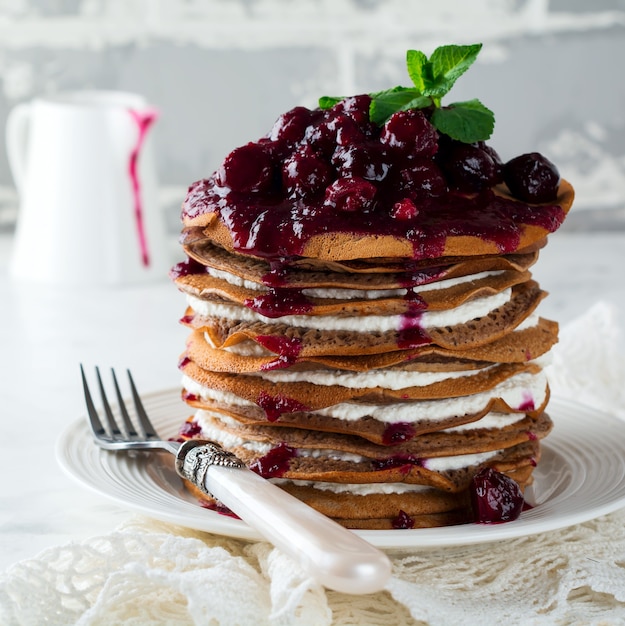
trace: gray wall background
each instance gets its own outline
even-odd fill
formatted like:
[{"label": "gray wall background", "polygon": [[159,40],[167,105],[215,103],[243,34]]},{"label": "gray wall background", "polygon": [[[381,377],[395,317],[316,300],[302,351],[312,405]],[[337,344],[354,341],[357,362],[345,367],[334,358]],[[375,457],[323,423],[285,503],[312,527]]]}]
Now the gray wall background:
[{"label": "gray wall background", "polygon": [[[578,189],[573,226],[623,226],[625,218],[625,0],[263,0],[0,0],[0,132],[4,145],[4,123],[11,107],[36,95],[67,90],[98,88],[129,90],[144,94],[162,113],[153,135],[165,214],[172,232],[178,229],[178,208],[188,183],[210,173],[230,149],[266,133],[280,112],[298,104],[314,106],[319,95],[359,93],[409,83],[404,64],[405,49],[417,48],[429,53],[439,44],[484,42],[477,64],[454,86],[452,101],[478,97],[496,113],[496,130],[491,142],[505,159],[530,150],[542,151]],[[18,203],[3,149],[0,153],[0,229],[12,229]]]}]

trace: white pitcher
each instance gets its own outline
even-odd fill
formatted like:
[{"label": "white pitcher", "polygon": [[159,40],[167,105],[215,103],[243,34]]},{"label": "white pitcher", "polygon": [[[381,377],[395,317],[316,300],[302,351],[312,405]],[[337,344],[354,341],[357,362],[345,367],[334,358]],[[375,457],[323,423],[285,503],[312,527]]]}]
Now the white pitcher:
[{"label": "white pitcher", "polygon": [[156,117],[156,111],[140,95],[111,91],[82,91],[38,98],[29,103],[17,105],[11,112],[7,121],[7,153],[20,200],[10,272],[13,277],[58,285],[117,285],[166,277],[168,258],[165,250],[164,225],[158,206],[156,174],[147,131]]}]

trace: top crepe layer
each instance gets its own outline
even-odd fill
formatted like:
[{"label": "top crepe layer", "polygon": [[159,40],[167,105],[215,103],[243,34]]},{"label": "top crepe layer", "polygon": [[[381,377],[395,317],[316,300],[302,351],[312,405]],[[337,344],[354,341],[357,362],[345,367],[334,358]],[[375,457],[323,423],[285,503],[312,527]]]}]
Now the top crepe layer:
[{"label": "top crepe layer", "polygon": [[431,259],[443,257],[468,257],[497,254],[511,254],[530,249],[561,225],[574,200],[574,190],[566,180],[561,181],[554,204],[531,205],[512,198],[504,185],[473,196],[450,195],[425,201],[416,218],[405,220],[397,219],[381,209],[364,212],[335,212],[318,203],[309,206],[293,201],[272,202],[244,194],[226,193],[210,178],[192,184],[183,206],[182,219],[185,228],[202,228],[202,237],[228,250],[261,258],[307,257],[324,261],[343,261],[357,259]]}]

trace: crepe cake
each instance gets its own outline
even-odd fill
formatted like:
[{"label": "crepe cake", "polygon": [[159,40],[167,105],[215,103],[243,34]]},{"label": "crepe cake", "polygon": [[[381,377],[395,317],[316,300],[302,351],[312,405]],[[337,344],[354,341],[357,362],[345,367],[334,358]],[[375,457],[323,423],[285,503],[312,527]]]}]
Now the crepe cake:
[{"label": "crepe cake", "polygon": [[[560,226],[573,201],[573,190],[550,162],[535,152],[504,164],[486,142],[468,144],[451,139],[433,126],[425,110],[396,111],[381,125],[370,122],[371,95],[341,99],[329,109],[297,107],[280,116],[268,135],[232,151],[214,174],[191,185],[182,209],[184,258],[170,273],[188,301],[181,322],[191,330],[179,364],[182,375],[182,396],[192,411],[180,430],[179,439],[200,438],[217,442],[262,475],[348,528],[415,528],[474,522],[476,477],[492,471],[520,494],[531,482],[540,454],[540,442],[553,428],[546,410],[550,392],[543,368],[557,339],[558,324],[540,317],[537,309],[545,294],[530,274],[548,235]],[[224,512],[220,504],[187,484],[205,506]]]}]

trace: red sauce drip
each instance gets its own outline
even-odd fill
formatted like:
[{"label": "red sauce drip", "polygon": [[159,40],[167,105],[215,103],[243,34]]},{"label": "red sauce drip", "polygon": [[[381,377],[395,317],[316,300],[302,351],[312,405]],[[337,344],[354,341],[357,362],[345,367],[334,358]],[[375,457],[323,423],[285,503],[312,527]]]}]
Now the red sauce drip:
[{"label": "red sauce drip", "polygon": [[187,392],[183,392],[182,397],[183,400],[187,402],[197,402],[200,398],[195,394]]},{"label": "red sauce drip", "polygon": [[415,269],[414,267],[410,267],[411,263],[407,263],[406,266],[405,277],[402,281],[402,286],[409,289],[413,287],[431,283],[443,279],[447,272],[447,268],[436,267]]},{"label": "red sauce drip", "polygon": [[262,390],[257,400],[257,404],[265,411],[268,421],[273,422],[277,421],[283,413],[287,413],[305,411],[310,410],[305,405],[294,399],[286,397],[282,395],[273,396]]},{"label": "red sauce drip", "polygon": [[178,263],[171,268],[169,272],[169,277],[173,280],[189,275],[205,273],[207,268],[192,258],[188,257],[187,259]]},{"label": "red sauce drip", "polygon": [[312,303],[306,297],[301,289],[293,288],[271,288],[267,292],[252,299],[246,299],[244,302],[245,306],[266,317],[271,318],[275,318],[287,315],[301,315],[309,313],[313,307]]},{"label": "red sauce drip", "polygon": [[382,436],[382,441],[384,445],[390,446],[397,445],[410,440],[415,436],[415,429],[413,425],[405,422],[400,422],[387,425]]},{"label": "red sauce drip", "polygon": [[533,441],[539,440],[538,439],[537,435],[533,432],[531,431],[527,431],[527,434],[528,440]]},{"label": "red sauce drip", "polygon": [[271,351],[278,354],[278,358],[260,367],[261,371],[268,371],[288,367],[296,362],[302,349],[302,340],[296,337],[291,338],[283,336],[261,335],[256,337],[256,341],[261,345]]},{"label": "red sauce drip", "polygon": [[409,311],[402,315],[401,325],[399,331],[397,344],[400,349],[407,349],[414,348],[431,343],[431,339],[424,329],[420,325],[422,313],[418,311],[416,312]]},{"label": "red sauce drip", "polygon": [[518,408],[519,411],[535,411],[535,404],[533,396],[528,392],[523,392],[523,402]]},{"label": "red sauce drip", "polygon": [[179,359],[178,364],[178,368],[180,369],[184,369],[191,361],[191,360],[188,356],[184,355]]},{"label": "red sauce drip", "polygon": [[372,468],[376,471],[399,468],[403,473],[408,473],[412,467],[416,466],[423,467],[423,460],[412,455],[396,455],[382,459],[376,459],[371,461]]},{"label": "red sauce drip", "polygon": [[185,315],[180,318],[179,322],[185,325],[191,325],[194,319],[194,315]]},{"label": "red sauce drip", "polygon": [[200,425],[193,421],[187,421],[181,427],[178,434],[183,437],[190,438],[200,434],[202,430]]},{"label": "red sauce drip", "polygon": [[404,511],[400,510],[397,517],[392,520],[392,527],[395,529],[410,529],[414,528],[415,520],[411,517]]},{"label": "red sauce drip", "polygon": [[142,194],[141,183],[138,171],[138,164],[139,154],[144,142],[148,130],[157,118],[157,112],[151,109],[146,111],[139,111],[132,109],[127,110],[138,127],[138,134],[136,142],[131,151],[128,166],[128,174],[130,178],[134,204],[134,214],[142,261],[143,265],[147,267],[150,263],[149,254],[144,222],[144,212]]},{"label": "red sauce drip", "polygon": [[406,295],[404,297],[408,305],[407,311],[402,314],[398,336],[398,347],[401,349],[408,349],[431,343],[431,339],[426,332],[421,326],[421,320],[423,312],[427,308],[427,304],[419,294],[415,292],[412,288],[408,288]]},{"label": "red sauce drip", "polygon": [[289,260],[280,258],[282,259],[274,259],[270,260],[270,271],[262,276],[262,280],[263,284],[273,287],[281,287],[286,285],[286,283],[289,265]]},{"label": "red sauce drip", "polygon": [[282,443],[269,451],[266,455],[256,460],[250,465],[250,469],[265,478],[280,477],[284,475],[289,469],[290,460],[297,455],[297,450],[284,443]]},{"label": "red sauce drip", "polygon": [[214,511],[224,516],[231,517],[237,519],[241,518],[224,505],[218,502],[209,502],[205,500],[199,500],[199,505],[203,508]]},{"label": "red sauce drip", "polygon": [[176,441],[180,443],[183,443],[189,439],[201,433],[201,427],[194,421],[191,420],[184,423],[180,428],[178,433],[176,437],[169,438],[168,441]]}]

